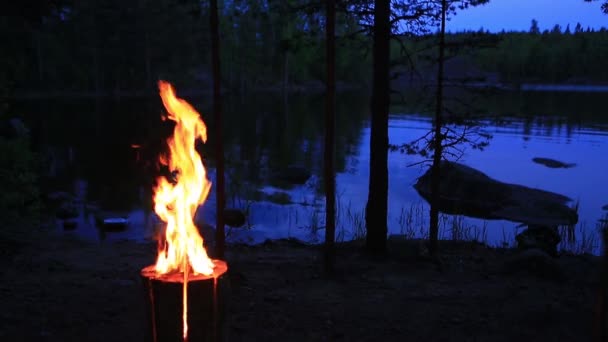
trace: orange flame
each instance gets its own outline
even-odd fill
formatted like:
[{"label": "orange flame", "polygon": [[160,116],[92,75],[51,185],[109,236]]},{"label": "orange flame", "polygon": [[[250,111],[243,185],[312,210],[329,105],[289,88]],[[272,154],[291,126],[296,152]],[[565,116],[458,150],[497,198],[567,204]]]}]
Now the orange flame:
[{"label": "orange flame", "polygon": [[199,114],[193,107],[184,100],[176,97],[172,85],[164,81],[159,81],[160,96],[168,113],[168,118],[176,122],[173,136],[168,139],[169,154],[167,158],[160,158],[160,162],[167,165],[171,172],[177,172],[177,182],[170,182],[164,177],[159,178],[154,193],[155,211],[162,220],[167,223],[165,235],[165,245],[159,252],[155,268],[157,274],[166,274],[172,272],[184,273],[183,304],[183,328],[184,340],[187,336],[187,290],[188,274],[191,270],[194,274],[213,275],[214,263],[208,256],[203,244],[203,239],[200,235],[193,220],[197,207],[204,202],[212,186],[206,176],[206,172],[201,159],[195,148],[195,143],[198,138],[205,142],[207,138],[206,127]]}]

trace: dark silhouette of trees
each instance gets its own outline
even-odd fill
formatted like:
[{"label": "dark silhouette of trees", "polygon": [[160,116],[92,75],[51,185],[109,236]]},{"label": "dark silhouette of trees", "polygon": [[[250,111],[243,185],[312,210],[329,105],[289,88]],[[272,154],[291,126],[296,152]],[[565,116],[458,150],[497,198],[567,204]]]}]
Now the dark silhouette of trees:
[{"label": "dark silhouette of trees", "polygon": [[373,76],[371,104],[371,128],[370,157],[369,190],[366,208],[366,248],[373,255],[382,255],[386,253],[388,184],[388,132],[389,96],[389,62],[391,27],[390,17],[391,13],[390,0],[374,0],[373,57]]},{"label": "dark silhouette of trees", "polygon": [[325,268],[329,273],[333,267],[334,251],[335,229],[335,165],[334,161],[335,141],[335,115],[336,107],[335,94],[336,90],[335,83],[335,29],[336,11],[335,0],[326,0],[326,67],[327,71],[326,90],[325,136],[324,157],[324,178],[326,205],[326,215],[325,220],[326,224],[325,239]]},{"label": "dark silhouette of trees", "polygon": [[[608,14],[608,0],[602,0],[604,1],[601,7],[602,11],[606,14]],[[590,2],[599,1],[597,0],[585,0],[583,1]]]},{"label": "dark silhouette of trees", "polygon": [[532,34],[539,34],[541,33],[538,25],[538,21],[536,19],[532,19],[531,24],[531,26],[529,32]]},{"label": "dark silhouette of trees", "polygon": [[209,19],[211,38],[211,45],[213,84],[213,107],[215,126],[216,144],[215,142],[216,154],[216,210],[217,221],[216,224],[216,258],[224,259],[225,242],[224,221],[225,195],[223,136],[221,96],[220,54],[219,37],[219,26],[217,0],[210,0],[210,14]]},{"label": "dark silhouette of trees", "polygon": [[[454,56],[459,50],[480,45],[492,45],[493,40],[487,40],[484,33],[479,33],[464,37],[459,41],[446,39],[446,20],[449,13],[455,14],[455,0],[439,0],[433,3],[438,5],[437,15],[432,16],[431,20],[437,20],[439,27],[439,31],[433,38],[439,41],[435,43],[437,51],[428,58],[435,62],[437,70],[434,86],[435,93],[434,104],[433,126],[432,130],[420,138],[413,141],[397,147],[392,144],[391,149],[400,150],[409,154],[417,154],[427,158],[432,151],[432,158],[423,160],[422,164],[431,162],[430,170],[431,174],[430,201],[429,251],[432,256],[437,255],[438,247],[439,215],[441,170],[440,166],[442,160],[450,158],[459,158],[462,152],[458,145],[469,144],[476,148],[484,148],[487,144],[488,135],[473,128],[477,125],[465,115],[459,114],[452,108],[448,108],[444,94],[445,81],[444,68],[447,59]],[[459,9],[485,4],[487,0],[460,2]],[[462,80],[449,80],[453,82],[466,82],[470,80],[464,79]],[[465,103],[466,110],[472,110]],[[447,51],[451,52],[452,56],[447,56]]]}]

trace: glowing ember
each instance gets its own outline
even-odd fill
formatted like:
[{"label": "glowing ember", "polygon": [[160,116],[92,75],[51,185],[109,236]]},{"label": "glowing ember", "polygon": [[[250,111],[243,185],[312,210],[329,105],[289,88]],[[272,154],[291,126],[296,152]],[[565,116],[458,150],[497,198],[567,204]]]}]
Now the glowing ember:
[{"label": "glowing ember", "polygon": [[211,186],[201,159],[195,148],[195,143],[198,138],[205,142],[207,137],[206,127],[199,114],[192,106],[182,99],[176,97],[173,87],[168,82],[160,81],[158,85],[163,103],[168,113],[168,119],[176,122],[173,136],[168,139],[169,154],[167,158],[160,158],[160,162],[168,166],[170,171],[176,174],[176,180],[169,181],[164,176],[158,179],[154,197],[155,206],[154,210],[163,221],[167,223],[164,245],[159,247],[159,253],[155,268],[156,274],[183,273],[183,335],[186,340],[188,330],[187,321],[187,285],[189,272],[199,275],[213,275],[215,264],[208,256],[203,246],[203,240],[196,227],[193,220],[197,207],[205,201]]}]

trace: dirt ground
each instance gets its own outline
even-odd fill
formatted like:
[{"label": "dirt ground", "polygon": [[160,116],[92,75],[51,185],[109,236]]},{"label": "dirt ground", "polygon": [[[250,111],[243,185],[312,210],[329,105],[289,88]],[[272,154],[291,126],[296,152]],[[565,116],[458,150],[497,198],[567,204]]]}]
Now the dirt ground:
[{"label": "dirt ground", "polygon": [[[587,341],[591,340],[599,270],[598,258],[590,256],[561,256],[556,259],[534,258],[519,262],[515,251],[491,249],[478,244],[446,242],[441,245],[442,255],[439,261],[431,261],[426,257],[422,243],[390,240],[390,256],[384,260],[370,260],[356,243],[338,246],[336,273],[330,278],[322,273],[320,249],[291,241],[270,242],[257,246],[229,246],[227,256],[230,284],[228,316],[229,341]],[[8,240],[0,241],[0,341],[141,341],[144,335],[145,321],[143,286],[139,276],[140,269],[153,263],[156,255],[155,245],[130,242],[97,243],[55,234],[41,233],[39,237],[27,242]]]}]

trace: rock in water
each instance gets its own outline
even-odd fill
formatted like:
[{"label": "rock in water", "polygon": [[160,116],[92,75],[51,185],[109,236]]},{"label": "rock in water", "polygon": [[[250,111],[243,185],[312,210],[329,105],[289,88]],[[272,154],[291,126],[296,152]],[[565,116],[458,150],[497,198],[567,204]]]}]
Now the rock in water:
[{"label": "rock in water", "polygon": [[543,165],[550,168],[570,168],[576,166],[576,164],[572,163],[566,163],[556,160],[548,158],[544,158],[536,157],[531,160],[534,162]]},{"label": "rock in water", "polygon": [[[568,197],[555,193],[514,184],[500,182],[475,169],[455,162],[443,161],[441,165],[440,196],[439,210],[445,213],[456,214],[488,219],[503,219],[530,225],[555,226],[575,224],[578,220],[578,213],[566,204],[571,201]],[[414,186],[421,196],[430,202],[431,196],[431,168],[419,178]]]},{"label": "rock in water", "polygon": [[311,172],[304,167],[296,166],[289,166],[285,168],[274,173],[274,177],[282,181],[286,182],[290,184],[295,184],[300,185],[305,183],[311,176]]},{"label": "rock in water", "polygon": [[241,227],[245,224],[246,220],[246,216],[245,215],[241,210],[235,209],[225,209],[224,212],[224,223],[232,227]]}]

